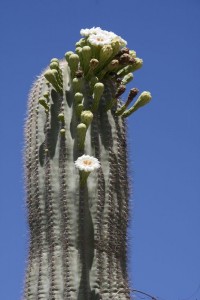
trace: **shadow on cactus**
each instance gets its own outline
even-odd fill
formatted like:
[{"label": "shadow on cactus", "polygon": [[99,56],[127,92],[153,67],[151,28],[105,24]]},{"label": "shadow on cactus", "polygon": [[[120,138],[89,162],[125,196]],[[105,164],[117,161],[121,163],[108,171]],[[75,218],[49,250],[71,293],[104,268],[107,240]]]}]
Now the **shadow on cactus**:
[{"label": "shadow on cactus", "polygon": [[126,300],[131,298],[127,270],[127,228],[129,207],[128,202],[129,191],[127,171],[126,118],[151,100],[150,92],[143,92],[130,108],[129,106],[138,93],[136,87],[130,90],[127,101],[123,104],[119,99],[126,89],[126,85],[133,79],[133,72],[139,69],[142,65],[142,59],[137,58],[135,51],[126,48],[126,41],[112,32],[105,31],[99,28],[81,29],[82,39],[76,43],[75,52],[70,51],[66,53],[64,60],[52,59],[48,68],[41,75],[35,83],[30,94],[25,132],[26,136],[25,159],[28,215],[30,234],[29,258],[28,262],[24,295],[24,300],[80,300],[115,299]]}]

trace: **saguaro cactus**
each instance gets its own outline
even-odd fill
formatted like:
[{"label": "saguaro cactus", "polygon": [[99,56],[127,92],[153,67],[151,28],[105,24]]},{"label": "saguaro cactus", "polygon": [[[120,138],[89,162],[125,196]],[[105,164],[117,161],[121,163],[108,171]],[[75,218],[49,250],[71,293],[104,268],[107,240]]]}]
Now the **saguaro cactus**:
[{"label": "saguaro cactus", "polygon": [[130,299],[130,292],[127,273],[127,254],[126,245],[127,241],[128,203],[129,190],[128,186],[127,165],[126,128],[125,118],[151,100],[150,92],[143,92],[131,108],[127,108],[139,91],[134,88],[130,90],[127,101],[123,104],[119,97],[124,93],[126,86],[133,78],[132,73],[142,66],[142,60],[136,57],[136,53],[126,48],[126,41],[112,32],[105,31],[99,28],[81,30],[82,39],[76,45],[75,54],[71,50],[65,54],[65,60],[52,59],[49,68],[43,72],[34,85],[30,93],[28,108],[28,115],[25,128],[26,139],[25,154],[28,217],[30,233],[30,245],[24,296],[24,300],[76,300],[118,299],[125,300]]}]

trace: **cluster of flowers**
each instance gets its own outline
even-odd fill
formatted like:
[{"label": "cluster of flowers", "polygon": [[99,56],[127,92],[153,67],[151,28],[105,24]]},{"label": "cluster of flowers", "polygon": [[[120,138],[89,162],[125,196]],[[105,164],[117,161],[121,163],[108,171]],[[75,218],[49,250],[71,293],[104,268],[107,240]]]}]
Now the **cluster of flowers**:
[{"label": "cluster of flowers", "polygon": [[80,33],[83,37],[87,38],[90,44],[95,46],[102,46],[111,44],[114,41],[118,41],[121,47],[123,47],[127,45],[127,42],[119,36],[114,33],[110,31],[103,30],[99,27],[94,27],[90,29],[81,29]]}]

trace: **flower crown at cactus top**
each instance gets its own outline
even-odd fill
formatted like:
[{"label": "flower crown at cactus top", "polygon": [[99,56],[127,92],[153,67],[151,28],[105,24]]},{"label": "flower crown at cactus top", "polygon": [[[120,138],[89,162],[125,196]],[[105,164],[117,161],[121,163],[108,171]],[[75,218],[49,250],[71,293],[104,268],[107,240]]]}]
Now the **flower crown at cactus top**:
[{"label": "flower crown at cactus top", "polygon": [[[83,37],[75,45],[75,51],[66,51],[65,57],[70,73],[72,91],[74,95],[74,106],[77,119],[81,121],[77,128],[77,134],[79,137],[79,149],[83,149],[86,132],[93,117],[98,110],[107,112],[110,110],[114,112],[116,116],[127,117],[151,100],[151,94],[148,92],[146,96],[139,97],[130,109],[128,108],[131,103],[139,91],[134,88],[130,90],[128,97],[124,104],[119,109],[119,99],[125,91],[128,84],[132,81],[134,77],[132,73],[141,68],[143,64],[143,60],[136,56],[136,52],[126,47],[127,42],[113,32],[103,30],[99,27],[94,27],[90,29],[81,29],[80,33]],[[53,87],[59,95],[65,95],[64,84],[65,77],[62,68],[65,68],[64,62],[60,62],[57,58],[53,58],[50,63],[49,67],[44,74],[47,83]],[[49,94],[45,92],[39,99],[39,103],[44,107],[46,113],[50,112],[51,103],[49,100]],[[86,83],[91,97],[90,101],[84,101],[86,90],[84,86]],[[64,125],[64,115],[62,111],[58,118]],[[65,136],[65,130],[63,127],[60,132]],[[108,85],[110,94],[109,98],[105,95],[108,93]],[[89,110],[91,115],[88,115]],[[86,118],[85,112],[87,112]]]},{"label": "flower crown at cactus top", "polygon": [[94,27],[90,29],[81,29],[80,34],[85,37],[89,39],[88,40],[92,45],[96,45],[101,46],[110,44],[115,40],[119,42],[120,46],[122,46],[122,47],[127,45],[127,42],[119,36],[112,32],[111,32],[104,30],[103,30],[99,27]]},{"label": "flower crown at cactus top", "polygon": [[91,172],[99,168],[100,168],[100,163],[97,158],[96,158],[92,156],[86,155],[84,154],[75,161],[75,166],[81,171],[87,172]]}]

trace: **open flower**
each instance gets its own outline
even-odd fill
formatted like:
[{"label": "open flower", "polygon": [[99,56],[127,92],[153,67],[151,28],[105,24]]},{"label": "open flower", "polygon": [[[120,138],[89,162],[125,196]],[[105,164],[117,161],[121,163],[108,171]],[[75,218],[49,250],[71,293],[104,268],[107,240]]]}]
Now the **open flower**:
[{"label": "open flower", "polygon": [[111,44],[112,41],[118,41],[121,47],[123,47],[127,45],[127,42],[119,36],[114,33],[114,32],[103,30],[99,27],[94,27],[90,29],[86,28],[87,29],[81,29],[80,34],[85,37],[89,39],[87,40],[93,45],[98,45],[102,46],[104,45]]},{"label": "open flower", "polygon": [[97,33],[99,34],[91,34],[88,39],[88,40],[91,45],[101,46],[111,44],[112,40],[112,38],[108,35],[101,32]]},{"label": "open flower", "polygon": [[100,168],[100,163],[98,159],[92,156],[86,155],[84,154],[75,161],[75,166],[81,171],[85,172],[89,172],[89,173],[99,168]]},{"label": "open flower", "polygon": [[85,28],[87,29],[81,29],[80,34],[85,37],[87,37],[91,34],[96,34],[100,31],[101,31],[103,30],[99,27],[92,27],[91,29]]}]

